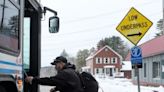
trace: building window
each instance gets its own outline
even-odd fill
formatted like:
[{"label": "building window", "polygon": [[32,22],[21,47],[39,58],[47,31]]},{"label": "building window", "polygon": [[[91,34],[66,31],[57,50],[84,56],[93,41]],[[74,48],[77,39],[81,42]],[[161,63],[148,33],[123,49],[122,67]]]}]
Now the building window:
[{"label": "building window", "polygon": [[146,71],[146,63],[144,63],[144,77],[146,77],[147,76]]},{"label": "building window", "polygon": [[102,62],[102,58],[98,57],[96,59],[96,64],[101,64]]},{"label": "building window", "polygon": [[97,67],[96,69],[96,74],[100,73],[99,72],[99,69]]},{"label": "building window", "polygon": [[111,73],[110,72],[110,69],[109,71],[110,68],[105,68],[106,75],[107,74]]},{"label": "building window", "polygon": [[152,74],[153,78],[159,78],[160,76],[160,62],[153,62],[153,73]]},{"label": "building window", "polygon": [[0,3],[0,42],[1,40],[0,45],[0,49],[2,49],[9,53],[18,53],[20,48],[19,47],[19,9],[8,0],[1,0]]},{"label": "building window", "polygon": [[100,62],[100,58],[98,58],[98,65]]},{"label": "building window", "polygon": [[107,58],[104,58],[104,64],[109,64],[109,60],[111,59]]},{"label": "building window", "polygon": [[117,62],[117,58],[115,57],[113,58],[111,58],[111,62],[112,64],[116,64]]},{"label": "building window", "polygon": [[105,58],[105,63],[108,63],[108,58]]},{"label": "building window", "polygon": [[103,74],[105,71],[103,68],[95,68],[95,74]]},{"label": "building window", "polygon": [[105,73],[105,69],[103,67],[102,72],[103,73]]}]

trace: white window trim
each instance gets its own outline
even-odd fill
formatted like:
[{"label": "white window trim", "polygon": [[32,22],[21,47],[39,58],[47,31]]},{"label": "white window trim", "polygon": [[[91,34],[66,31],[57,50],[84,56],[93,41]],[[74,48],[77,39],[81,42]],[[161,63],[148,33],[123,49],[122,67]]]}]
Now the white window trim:
[{"label": "white window trim", "polygon": [[96,57],[96,64],[98,64],[98,57]]},{"label": "white window trim", "polygon": [[[96,57],[96,64],[102,64],[102,58],[100,57]],[[99,58],[100,62],[98,62],[98,60]]]},{"label": "white window trim", "polygon": [[110,64],[110,58],[108,56],[108,64]]},{"label": "white window trim", "polygon": [[[160,70],[160,62],[156,61],[154,62],[158,63],[158,76],[154,77],[153,80],[160,80],[161,79],[160,76],[161,75]],[[154,63],[153,61],[152,65]],[[152,72],[153,72],[153,71],[152,70]],[[153,78],[153,75],[152,76]]]},{"label": "white window trim", "polygon": [[100,58],[100,63],[98,64],[102,64],[102,60],[103,61],[101,57]]},{"label": "white window trim", "polygon": [[106,57],[103,58],[103,63],[106,64]]},{"label": "white window trim", "polygon": [[[103,61],[104,64],[109,64],[109,58],[105,57]],[[107,63],[106,61],[107,58]]]},{"label": "white window trim", "polygon": [[152,79],[155,80],[161,80],[160,76],[159,76],[155,78]]},{"label": "white window trim", "polygon": [[[117,58],[118,57],[112,57],[111,60],[111,64],[116,64],[117,64]],[[113,61],[114,58],[115,58],[115,63]]]}]

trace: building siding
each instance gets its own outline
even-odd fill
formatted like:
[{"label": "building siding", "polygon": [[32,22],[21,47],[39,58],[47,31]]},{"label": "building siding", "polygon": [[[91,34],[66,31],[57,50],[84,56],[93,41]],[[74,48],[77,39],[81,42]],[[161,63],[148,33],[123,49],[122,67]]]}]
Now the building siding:
[{"label": "building siding", "polygon": [[131,79],[131,71],[124,71],[124,77],[130,79]]},{"label": "building siding", "polygon": [[[164,54],[159,54],[161,55],[150,56],[152,57],[147,57],[143,59],[143,65],[145,62],[146,66],[146,75],[148,76],[144,77],[144,64],[143,67],[139,69],[140,81],[142,85],[150,85],[155,86],[164,85],[164,78],[162,78],[164,75],[164,71],[162,71],[162,66],[164,66]],[[160,71],[160,77],[158,78],[153,78],[153,62],[159,62],[160,64],[160,68],[159,73]],[[134,71],[135,72],[133,68],[132,74],[133,78],[131,79],[135,80],[132,82],[136,83],[137,79],[134,75],[135,75]]]}]

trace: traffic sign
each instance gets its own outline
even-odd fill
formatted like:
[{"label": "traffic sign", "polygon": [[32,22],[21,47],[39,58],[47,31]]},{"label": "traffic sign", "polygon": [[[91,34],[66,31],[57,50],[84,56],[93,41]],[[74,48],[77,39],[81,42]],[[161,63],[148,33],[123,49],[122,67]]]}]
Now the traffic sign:
[{"label": "traffic sign", "polygon": [[149,29],[152,25],[153,23],[138,11],[134,8],[132,7],[130,10],[120,23],[117,27],[118,28],[116,28],[118,32],[119,32],[124,36],[135,45],[139,44],[138,43]]},{"label": "traffic sign", "polygon": [[139,67],[137,68],[142,68],[142,51],[140,47],[136,46],[132,48],[131,51],[131,57],[132,69],[133,67],[133,66],[137,65]]}]

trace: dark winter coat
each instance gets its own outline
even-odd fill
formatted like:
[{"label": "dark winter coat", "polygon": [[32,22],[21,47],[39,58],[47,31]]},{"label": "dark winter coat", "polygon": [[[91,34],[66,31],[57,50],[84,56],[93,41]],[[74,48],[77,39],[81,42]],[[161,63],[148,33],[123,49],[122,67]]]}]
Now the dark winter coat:
[{"label": "dark winter coat", "polygon": [[34,82],[38,84],[44,85],[55,86],[56,86],[56,90],[57,89],[61,92],[83,92],[83,90],[82,86],[80,82],[80,80],[74,69],[75,69],[75,66],[70,64],[67,64],[64,68],[63,70],[59,71],[57,75],[56,76],[41,78],[34,78],[33,81]]}]

